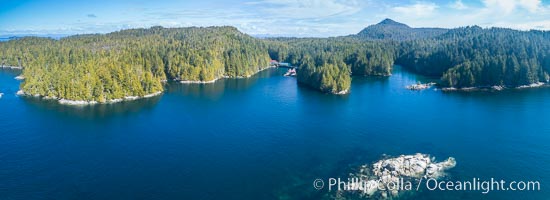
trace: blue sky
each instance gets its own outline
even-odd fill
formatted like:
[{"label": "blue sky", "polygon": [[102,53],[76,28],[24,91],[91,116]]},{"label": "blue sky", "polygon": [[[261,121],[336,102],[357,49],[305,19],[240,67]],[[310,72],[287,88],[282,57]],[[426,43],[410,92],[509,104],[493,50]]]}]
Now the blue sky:
[{"label": "blue sky", "polygon": [[387,17],[414,27],[444,27],[448,28],[471,25],[507,27],[526,30],[533,29],[550,30],[550,0],[433,0],[411,1],[339,0],[207,0],[192,1],[186,0],[97,0],[93,1],[59,0],[0,0],[0,35],[31,34],[56,34],[105,33],[122,29],[160,25],[166,27],[231,25],[248,34],[259,35],[313,36],[318,37],[346,35],[357,33],[366,26],[376,23]]}]

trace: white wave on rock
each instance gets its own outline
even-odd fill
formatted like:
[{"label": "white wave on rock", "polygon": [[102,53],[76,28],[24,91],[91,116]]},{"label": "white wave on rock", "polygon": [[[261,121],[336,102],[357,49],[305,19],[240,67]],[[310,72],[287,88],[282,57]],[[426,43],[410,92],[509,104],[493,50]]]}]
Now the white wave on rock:
[{"label": "white wave on rock", "polygon": [[17,80],[23,80],[26,78],[24,76],[20,75],[14,78]]},{"label": "white wave on rock", "polygon": [[4,94],[2,93],[0,93],[0,98],[2,98]]}]

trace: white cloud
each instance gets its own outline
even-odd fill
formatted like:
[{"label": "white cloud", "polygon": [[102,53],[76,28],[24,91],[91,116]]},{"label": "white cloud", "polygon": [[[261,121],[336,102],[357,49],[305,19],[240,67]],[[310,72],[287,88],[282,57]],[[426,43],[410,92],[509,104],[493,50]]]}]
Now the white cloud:
[{"label": "white cloud", "polygon": [[540,20],[542,21],[523,22],[517,23],[513,23],[501,22],[493,24],[494,27],[504,27],[522,30],[530,30],[534,29],[539,30],[550,30],[550,20]]},{"label": "white cloud", "polygon": [[487,9],[489,9],[495,11],[502,11],[507,14],[511,13],[519,7],[527,10],[532,13],[534,13],[541,9],[541,4],[542,6],[541,0],[483,0],[483,2]]},{"label": "white cloud", "polygon": [[526,9],[531,12],[537,12],[541,6],[541,0],[520,0],[519,3],[520,6]]},{"label": "white cloud", "polygon": [[411,5],[405,6],[399,6],[393,7],[393,11],[397,12],[398,13],[409,16],[423,17],[432,15],[438,7],[435,3],[427,2],[418,2],[416,3]]},{"label": "white cloud", "polygon": [[459,10],[463,10],[468,9],[468,6],[465,5],[462,1],[463,0],[458,0],[453,3],[449,5],[451,6],[449,7]]}]

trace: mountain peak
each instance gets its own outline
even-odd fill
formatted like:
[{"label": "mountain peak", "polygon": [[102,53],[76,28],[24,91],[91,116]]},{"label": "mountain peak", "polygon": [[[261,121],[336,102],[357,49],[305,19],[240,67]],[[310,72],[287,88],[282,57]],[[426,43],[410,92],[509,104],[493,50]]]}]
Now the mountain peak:
[{"label": "mountain peak", "polygon": [[355,36],[367,40],[391,40],[402,41],[434,37],[442,34],[447,32],[447,29],[433,28],[412,28],[405,24],[397,22],[391,19],[385,19],[377,24],[371,25],[364,29]]},{"label": "mountain peak", "polygon": [[408,27],[408,25],[394,21],[394,20],[387,18],[385,19],[376,25],[385,25],[400,26]]}]

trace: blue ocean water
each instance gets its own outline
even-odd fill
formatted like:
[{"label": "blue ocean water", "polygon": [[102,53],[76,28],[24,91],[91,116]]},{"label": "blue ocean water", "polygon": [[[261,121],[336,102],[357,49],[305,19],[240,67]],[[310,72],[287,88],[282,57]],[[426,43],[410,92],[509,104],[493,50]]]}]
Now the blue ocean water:
[{"label": "blue ocean water", "polygon": [[168,84],[163,96],[118,104],[77,107],[60,105],[55,102],[15,96],[20,82],[14,79],[18,72],[11,70],[0,70],[0,92],[5,94],[0,100],[0,199],[330,199],[335,192],[313,189],[312,182],[317,178],[344,177],[362,164],[371,164],[386,155],[395,156],[403,154],[425,153],[435,156],[439,161],[453,156],[457,161],[457,166],[450,170],[447,178],[451,180],[463,180],[496,178],[511,181],[540,181],[541,191],[493,191],[489,193],[450,191],[423,191],[412,194],[402,199],[547,199],[550,193],[550,88],[511,90],[496,92],[445,92],[433,90],[411,91],[404,89],[406,85],[429,79],[396,67],[391,77],[376,77],[354,78],[350,95],[338,96],[323,94],[297,84],[294,78],[283,77],[284,70],[273,69],[265,71],[249,79],[228,79],[205,85]]}]

